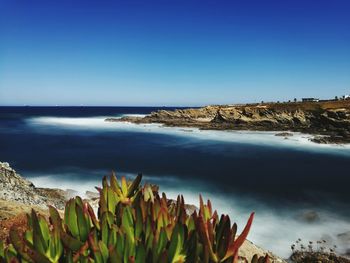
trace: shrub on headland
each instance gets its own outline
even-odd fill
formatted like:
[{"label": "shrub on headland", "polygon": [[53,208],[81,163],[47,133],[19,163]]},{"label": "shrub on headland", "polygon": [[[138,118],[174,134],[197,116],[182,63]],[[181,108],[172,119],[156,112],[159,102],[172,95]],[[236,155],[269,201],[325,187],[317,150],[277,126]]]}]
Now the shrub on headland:
[{"label": "shrub on headland", "polygon": [[[178,196],[176,202],[171,202],[164,193],[160,195],[156,186],[150,185],[140,186],[142,175],[137,176],[135,180],[129,182],[122,176],[120,184],[113,174],[109,183],[106,177],[102,180],[102,188],[97,188],[100,194],[99,207],[96,215],[91,206],[78,197],[69,200],[66,204],[63,219],[54,207],[49,207],[49,223],[43,216],[38,214],[33,210],[28,217],[28,228],[23,234],[12,227],[7,244],[0,243],[0,262],[94,262],[98,263],[107,262],[223,262],[238,262],[239,254],[239,249],[245,240],[252,224],[254,213],[251,214],[245,227],[240,235],[236,237],[237,227],[236,223],[232,225],[229,216],[225,215],[218,216],[217,212],[213,211],[209,199],[205,205],[200,195],[200,204],[198,212],[188,213],[182,196]],[[268,256],[259,258],[255,255],[250,262],[269,262]]]}]

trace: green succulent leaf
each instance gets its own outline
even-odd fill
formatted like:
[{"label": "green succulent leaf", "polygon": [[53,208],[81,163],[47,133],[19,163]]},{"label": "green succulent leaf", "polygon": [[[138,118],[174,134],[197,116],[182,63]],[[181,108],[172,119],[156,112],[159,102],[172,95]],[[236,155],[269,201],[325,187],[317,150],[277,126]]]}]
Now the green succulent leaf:
[{"label": "green succulent leaf", "polygon": [[122,193],[124,197],[127,197],[128,193],[128,188],[126,178],[123,176],[121,179],[121,187]]},{"label": "green succulent leaf", "polygon": [[61,231],[60,233],[62,244],[63,242],[64,247],[65,247],[70,250],[74,251],[78,251],[84,244],[79,240],[69,235],[64,231]]},{"label": "green succulent leaf", "polygon": [[33,245],[33,231],[31,230],[27,230],[24,235],[26,241],[32,245]]},{"label": "green succulent leaf", "polygon": [[48,245],[43,235],[47,233],[43,233],[39,222],[39,219],[35,211],[33,210],[32,210],[31,214],[33,233],[33,244],[35,249],[40,253],[44,255],[45,254],[47,249],[47,245]]},{"label": "green succulent leaf", "polygon": [[155,251],[156,257],[154,261],[156,262],[159,260],[157,260],[158,258],[166,247],[168,243],[168,240],[166,232],[163,228],[160,232],[158,241],[157,246],[155,249]]},{"label": "green succulent leaf", "polygon": [[49,207],[50,220],[54,227],[57,229],[61,230],[62,228],[62,220],[58,212],[54,207],[50,206]]},{"label": "green succulent leaf", "polygon": [[[11,243],[14,247],[17,252],[23,257],[23,259],[27,260],[28,262],[32,262],[32,260],[30,256],[26,250],[25,242],[24,242],[23,238],[21,238],[19,233],[16,231],[14,227],[11,227],[9,234],[9,236]],[[2,242],[1,240],[0,249],[0,256],[3,257],[5,256],[4,251],[4,247]]]},{"label": "green succulent leaf", "polygon": [[138,174],[138,175],[134,180],[130,186],[127,193],[127,197],[129,197],[129,198],[133,196],[134,195],[136,190],[137,190],[142,179],[142,174]]},{"label": "green succulent leaf", "polygon": [[251,227],[253,221],[254,215],[252,212],[245,227],[239,237],[234,241],[232,243],[229,247],[226,254],[224,258],[224,260],[231,256],[235,256],[237,254],[238,250],[243,243],[245,241]]},{"label": "green succulent leaf", "polygon": [[87,204],[88,208],[88,213],[94,227],[98,230],[100,230],[100,225],[99,221],[96,217],[95,213],[92,208],[89,204]]},{"label": "green succulent leaf", "polygon": [[79,231],[77,215],[76,210],[76,204],[75,199],[70,199],[67,203],[65,210],[65,215],[64,220],[65,218],[65,223],[67,226],[72,235],[76,238],[79,238]]},{"label": "green succulent leaf", "polygon": [[168,254],[170,262],[178,262],[176,261],[181,254],[183,247],[183,229],[182,225],[178,224],[174,228],[170,242],[169,248],[169,252]]},{"label": "green succulent leaf", "polygon": [[4,258],[5,257],[5,253],[4,244],[3,240],[0,240],[0,258]]},{"label": "green succulent leaf", "polygon": [[112,214],[116,214],[115,213],[116,206],[118,202],[117,197],[115,193],[112,189],[113,188],[108,187],[107,190],[107,199],[108,211],[112,213]]},{"label": "green succulent leaf", "polygon": [[109,254],[108,249],[104,242],[100,241],[99,241],[98,245],[102,256],[103,262],[107,262],[108,260]]},{"label": "green succulent leaf", "polygon": [[77,218],[77,224],[79,233],[79,237],[80,241],[84,242],[87,240],[90,229],[90,226],[89,221],[87,217],[83,211],[83,208],[80,204],[75,206]]},{"label": "green succulent leaf", "polygon": [[133,216],[131,210],[132,209],[128,206],[126,206],[123,211],[122,220],[122,226],[121,226],[126,234],[127,238],[129,239],[132,244],[134,244],[135,240],[134,235],[134,227]]},{"label": "green succulent leaf", "polygon": [[136,252],[136,256],[135,263],[142,263],[146,262],[146,252],[145,248],[143,244],[139,244],[137,247]]},{"label": "green succulent leaf", "polygon": [[142,211],[140,207],[136,207],[135,211],[136,215],[135,224],[135,237],[138,239],[140,239],[143,229],[143,222]]}]

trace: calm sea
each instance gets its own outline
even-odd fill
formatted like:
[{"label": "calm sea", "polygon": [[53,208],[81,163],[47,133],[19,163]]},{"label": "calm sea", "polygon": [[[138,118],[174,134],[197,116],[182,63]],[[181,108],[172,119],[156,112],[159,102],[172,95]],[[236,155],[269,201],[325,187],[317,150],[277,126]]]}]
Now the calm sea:
[{"label": "calm sea", "polygon": [[125,115],[143,115],[155,110],[168,108],[122,107],[0,107],[0,161],[6,161],[21,174],[41,186],[77,189],[82,194],[100,183],[101,177],[114,170],[120,175],[132,177],[138,173],[143,173],[145,182],[157,183],[171,198],[181,193],[189,203],[198,204],[198,194],[202,193],[205,198],[211,198],[219,212],[227,213],[242,226],[251,211],[256,211],[256,220],[251,233],[250,239],[284,257],[288,256],[290,244],[299,237],[307,241],[325,238],[331,243],[338,244],[343,251],[349,247],[339,240],[337,235],[350,230],[349,193],[350,177],[350,148],[343,146],[321,146],[309,142],[307,135],[297,134],[287,140],[272,133],[209,131],[200,131],[196,129],[166,128],[159,125],[138,125],[127,123],[111,123],[103,121],[107,117],[119,117]]}]

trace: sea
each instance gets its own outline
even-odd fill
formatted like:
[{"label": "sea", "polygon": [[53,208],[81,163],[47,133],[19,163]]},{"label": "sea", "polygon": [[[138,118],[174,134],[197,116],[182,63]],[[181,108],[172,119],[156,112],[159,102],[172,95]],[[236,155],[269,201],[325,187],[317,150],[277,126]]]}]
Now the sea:
[{"label": "sea", "polygon": [[175,198],[182,193],[186,203],[199,205],[199,193],[206,199],[210,199],[218,213],[228,214],[233,222],[238,222],[238,232],[242,230],[251,212],[255,212],[255,219],[248,237],[251,241],[283,258],[287,258],[291,253],[291,245],[298,239],[307,246],[309,241],[325,240],[328,248],[335,246],[338,253],[346,253],[350,247],[350,147],[346,145],[320,145],[310,141],[311,135],[295,133],[290,137],[276,136],[276,132],[232,131],[218,131],[200,130],[195,128],[165,127],[159,124],[138,124],[104,121],[108,117],[143,116],[159,109],[172,110],[166,107],[0,107],[0,161],[9,163],[19,173],[30,180],[37,186],[76,190],[78,194],[84,196],[86,191],[94,191],[94,187],[101,185],[101,178],[115,170],[117,175],[132,179],[139,173],[143,173],[143,182],[160,185],[160,191],[166,193],[169,198]]}]

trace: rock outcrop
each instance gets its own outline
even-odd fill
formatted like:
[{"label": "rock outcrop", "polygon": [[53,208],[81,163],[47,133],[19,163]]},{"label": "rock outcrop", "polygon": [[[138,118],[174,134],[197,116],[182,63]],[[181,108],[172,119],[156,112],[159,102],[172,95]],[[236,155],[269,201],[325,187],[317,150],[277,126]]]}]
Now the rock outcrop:
[{"label": "rock outcrop", "polygon": [[67,195],[65,191],[58,189],[38,188],[34,186],[34,184],[17,174],[15,170],[11,168],[9,164],[5,162],[0,162],[0,199],[7,201],[11,201],[16,202],[23,204],[36,206],[44,208],[48,205],[52,205],[59,209],[63,209],[65,203],[67,199]]},{"label": "rock outcrop", "polygon": [[202,129],[229,130],[247,130],[270,131],[288,131],[301,132],[318,135],[313,141],[320,143],[350,143],[350,100],[345,101],[332,101],[320,103],[315,102],[307,103],[281,103],[246,105],[207,106],[202,108],[167,110],[161,110],[154,112],[144,117],[135,117],[109,118],[105,121],[123,121],[137,123],[160,123],[167,126],[190,127],[196,127]]}]

